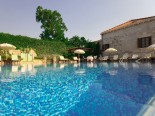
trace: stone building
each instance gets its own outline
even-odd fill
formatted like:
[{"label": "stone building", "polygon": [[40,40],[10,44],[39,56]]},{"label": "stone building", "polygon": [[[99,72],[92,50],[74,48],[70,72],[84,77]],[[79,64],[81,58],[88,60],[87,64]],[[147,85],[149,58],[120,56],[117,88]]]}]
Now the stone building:
[{"label": "stone building", "polygon": [[151,17],[149,17],[137,19],[131,20],[129,21],[112,28],[101,33],[100,48],[100,52],[103,56],[105,54],[104,51],[108,48],[114,48],[118,50],[118,52],[117,54],[131,53],[131,54],[135,53],[139,54],[138,53],[142,54],[140,53],[148,52],[146,51],[148,50],[144,49],[152,44],[155,44],[155,16]]}]

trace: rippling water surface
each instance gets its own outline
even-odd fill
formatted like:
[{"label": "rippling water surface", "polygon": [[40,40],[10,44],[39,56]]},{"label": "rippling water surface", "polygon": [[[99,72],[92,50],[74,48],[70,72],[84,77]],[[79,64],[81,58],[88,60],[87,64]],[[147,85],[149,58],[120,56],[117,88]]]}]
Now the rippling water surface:
[{"label": "rippling water surface", "polygon": [[19,66],[0,66],[0,115],[20,115],[18,116],[27,115],[48,115],[52,116],[56,115],[69,116],[99,116],[108,115],[117,116],[124,115],[122,116],[147,115],[153,115],[155,112],[155,65],[148,63],[141,64],[141,63],[82,63],[80,64],[57,64],[42,66],[35,66],[31,64]]}]

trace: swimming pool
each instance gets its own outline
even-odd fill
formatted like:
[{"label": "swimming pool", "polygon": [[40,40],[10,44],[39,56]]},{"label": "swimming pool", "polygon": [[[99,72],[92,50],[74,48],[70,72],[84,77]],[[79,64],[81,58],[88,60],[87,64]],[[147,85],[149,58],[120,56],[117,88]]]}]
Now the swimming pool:
[{"label": "swimming pool", "polygon": [[83,63],[79,64],[55,64],[40,66],[35,66],[31,64],[20,66],[0,66],[0,115],[27,115],[48,115],[52,116],[56,115],[69,116],[106,116],[108,115],[113,116],[117,116],[124,115],[122,116],[149,115],[153,115],[155,107],[155,65],[148,63]]}]

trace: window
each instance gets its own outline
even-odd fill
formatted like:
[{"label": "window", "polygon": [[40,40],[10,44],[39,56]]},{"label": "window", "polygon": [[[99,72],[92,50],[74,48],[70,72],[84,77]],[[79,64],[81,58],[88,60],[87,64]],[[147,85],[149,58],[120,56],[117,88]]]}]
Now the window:
[{"label": "window", "polygon": [[145,37],[143,38],[138,38],[137,43],[138,48],[144,48],[150,46],[152,43],[152,41],[151,37]]},{"label": "window", "polygon": [[110,45],[108,44],[103,44],[102,49],[102,51],[104,51],[110,47]]}]

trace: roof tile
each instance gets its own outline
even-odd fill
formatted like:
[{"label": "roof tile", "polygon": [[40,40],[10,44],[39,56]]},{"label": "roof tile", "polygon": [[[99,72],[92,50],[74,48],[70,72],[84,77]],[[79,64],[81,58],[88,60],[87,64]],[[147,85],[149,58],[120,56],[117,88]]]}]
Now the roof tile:
[{"label": "roof tile", "polygon": [[103,34],[108,33],[114,31],[128,27],[134,25],[139,24],[144,22],[149,21],[153,19],[155,19],[155,16],[151,16],[153,17],[147,17],[138,19],[134,19],[119,25],[105,31],[100,34]]}]

